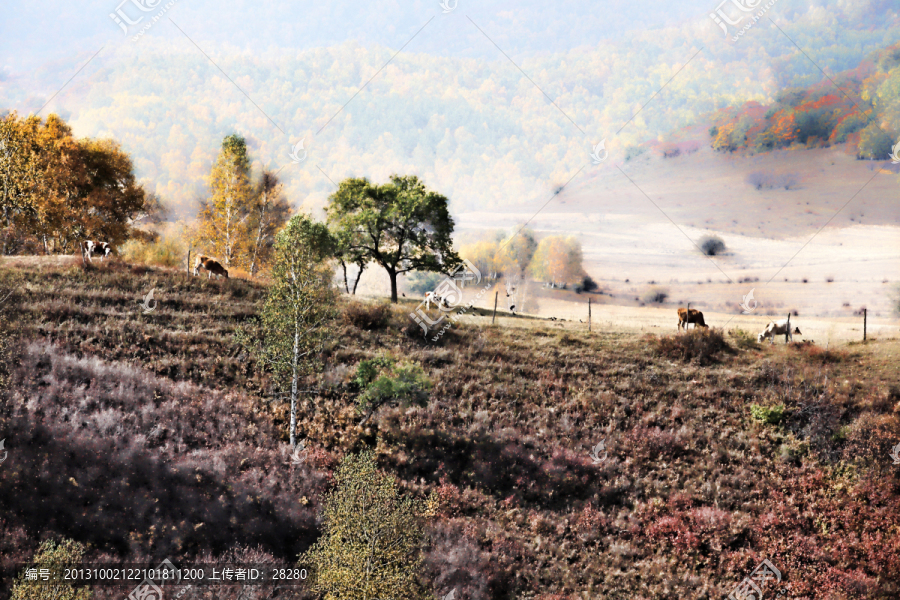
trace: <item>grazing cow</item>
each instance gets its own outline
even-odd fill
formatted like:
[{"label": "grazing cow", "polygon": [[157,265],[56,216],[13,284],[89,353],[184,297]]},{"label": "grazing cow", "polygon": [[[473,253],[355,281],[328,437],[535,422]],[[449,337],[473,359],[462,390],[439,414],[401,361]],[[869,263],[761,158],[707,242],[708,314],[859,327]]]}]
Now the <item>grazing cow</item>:
[{"label": "grazing cow", "polygon": [[426,310],[430,310],[430,305],[433,303],[439,308],[449,309],[450,307],[448,300],[444,297],[443,298],[439,295],[432,291],[428,291],[425,295]]},{"label": "grazing cow", "polygon": [[195,275],[199,275],[199,271],[201,268],[208,271],[208,280],[214,274],[228,279],[228,271],[217,261],[209,257],[203,256],[197,256],[194,266],[193,273]]},{"label": "grazing cow", "polygon": [[89,240],[85,240],[81,244],[83,263],[84,263],[86,257],[89,262],[92,262],[92,255],[99,255],[102,262],[105,257],[109,256],[112,250],[111,246],[106,242],[101,242]]},{"label": "grazing cow", "polygon": [[708,326],[704,320],[703,313],[696,309],[677,308],[677,312],[679,320],[678,323],[678,329],[681,331],[682,325],[686,331],[690,323],[695,323],[695,328],[698,326],[708,328]]},{"label": "grazing cow", "polygon": [[790,316],[789,318],[777,321],[772,321],[768,323],[764,331],[758,334],[758,343],[761,343],[767,337],[771,338],[771,343],[774,344],[776,335],[785,335],[785,344],[789,341],[793,341],[793,333],[803,335],[797,326],[792,331],[790,324]]}]

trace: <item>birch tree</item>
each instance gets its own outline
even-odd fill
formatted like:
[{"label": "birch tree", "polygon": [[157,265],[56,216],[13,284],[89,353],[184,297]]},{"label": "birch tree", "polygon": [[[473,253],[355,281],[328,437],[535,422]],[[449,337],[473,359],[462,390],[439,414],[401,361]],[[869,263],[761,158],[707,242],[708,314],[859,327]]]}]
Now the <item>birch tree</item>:
[{"label": "birch tree", "polygon": [[254,199],[250,208],[249,229],[250,234],[249,269],[252,277],[269,262],[274,248],[275,233],[283,226],[290,212],[290,207],[282,194],[283,186],[275,174],[265,170],[261,176],[254,195]]},{"label": "birch tree", "polygon": [[208,251],[221,258],[226,268],[240,262],[240,254],[248,242],[248,234],[247,221],[250,215],[252,195],[249,179],[250,164],[245,139],[239,135],[233,134],[224,138],[221,150],[213,166],[208,180],[211,194],[208,200],[203,203],[198,215],[203,238],[212,247]]},{"label": "birch tree", "polygon": [[333,270],[328,263],[333,250],[327,241],[328,231],[324,224],[314,223],[308,216],[300,214],[292,218],[287,225],[276,237],[271,286],[261,314],[259,348],[261,362],[273,370],[281,388],[290,390],[285,394],[290,397],[290,445],[295,449],[298,400],[302,379],[314,370],[316,359],[324,341],[328,338],[335,313],[336,294],[331,284]]}]

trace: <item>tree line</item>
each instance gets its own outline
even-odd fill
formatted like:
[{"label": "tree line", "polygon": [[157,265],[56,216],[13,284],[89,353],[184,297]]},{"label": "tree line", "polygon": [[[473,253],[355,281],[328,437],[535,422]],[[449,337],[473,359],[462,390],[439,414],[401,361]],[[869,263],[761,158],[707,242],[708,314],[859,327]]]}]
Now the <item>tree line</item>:
[{"label": "tree line", "polygon": [[499,234],[494,240],[485,240],[460,248],[460,255],[471,262],[490,279],[496,279],[502,276],[517,276],[528,275],[552,288],[564,288],[572,286],[579,290],[589,290],[596,288],[583,268],[583,256],[581,243],[573,236],[548,236],[537,242],[533,231],[523,229],[506,236]]},{"label": "tree line", "polygon": [[[84,238],[110,242],[114,247],[131,238],[146,240],[155,237],[147,225],[161,220],[164,210],[161,200],[138,183],[131,158],[114,140],[75,139],[70,128],[58,115],[20,117],[13,111],[0,119],[0,219],[1,254],[72,254]],[[448,273],[462,261],[452,245],[454,226],[447,197],[429,188],[415,175],[392,175],[384,185],[353,177],[344,179],[328,198],[326,222],[318,225],[309,241],[315,245],[317,255],[335,260],[342,274],[345,293],[355,293],[362,273],[372,264],[384,269],[390,281],[392,302],[398,302],[398,277],[413,273]],[[266,168],[254,179],[246,138],[234,133],[225,137],[207,178],[209,193],[200,203],[196,223],[187,233],[189,248],[221,260],[226,268],[246,268],[251,277],[273,268],[277,233],[286,227],[292,211],[277,174]],[[553,286],[576,285],[584,276],[580,244],[573,238],[549,237],[537,242],[530,231],[495,242],[484,242],[465,249],[466,256],[484,273],[495,278],[498,273],[527,272]]]},{"label": "tree line", "polygon": [[[392,303],[398,301],[398,276],[413,271],[448,272],[461,262],[452,245],[453,224],[447,197],[427,188],[416,176],[392,175],[387,183],[380,185],[363,178],[346,178],[329,197],[326,223],[315,223],[304,215],[304,242],[310,246],[310,251],[321,260],[335,259],[342,269],[345,292],[355,293],[360,277],[367,266],[373,263],[384,269],[390,279]],[[191,243],[200,247],[204,253],[220,257],[226,267],[237,266],[246,268],[252,277],[273,262],[277,233],[284,227],[291,210],[276,174],[264,169],[255,185],[251,183],[250,162],[245,139],[237,134],[226,136],[208,177],[210,194],[201,204]],[[351,292],[349,265],[356,265],[356,275]]]}]

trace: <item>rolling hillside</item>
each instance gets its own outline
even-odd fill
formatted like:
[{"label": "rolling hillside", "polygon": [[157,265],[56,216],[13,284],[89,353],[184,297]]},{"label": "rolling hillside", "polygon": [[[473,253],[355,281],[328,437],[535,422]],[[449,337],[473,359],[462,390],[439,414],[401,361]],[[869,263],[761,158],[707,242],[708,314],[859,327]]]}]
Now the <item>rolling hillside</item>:
[{"label": "rolling hillside", "polygon": [[[422,498],[435,491],[441,500],[428,524],[425,583],[439,597],[456,588],[458,598],[717,598],[726,596],[765,557],[780,569],[789,598],[889,598],[900,592],[900,477],[888,454],[900,438],[900,384],[897,339],[823,349],[809,343],[758,347],[738,330],[725,337],[633,335],[608,326],[589,334],[579,325],[502,317],[493,328],[485,317],[454,327],[436,345],[421,341],[401,305],[382,327],[365,331],[342,320],[323,355],[324,369],[307,383],[298,432],[309,448],[305,465],[289,466],[284,405],[271,400],[268,378],[234,343],[231,335],[257,311],[265,288],[240,281],[206,281],[179,273],[113,263],[90,269],[66,258],[7,260],[3,282],[16,285],[12,380],[1,415],[9,458],[0,468],[0,581],[9,582],[14,562],[26,560],[42,538],[61,534],[90,545],[90,556],[128,560],[166,556],[186,563],[202,555],[255,552],[270,561],[291,561],[317,537],[319,500],[341,455],[368,446],[375,447],[381,467],[398,477],[406,493]],[[425,407],[384,407],[362,428],[352,381],[359,360],[387,354],[415,361],[434,383]],[[146,315],[139,304],[151,288],[159,305]],[[118,592],[108,587],[97,592],[100,599]],[[222,590],[218,598],[237,596],[238,590]]]}]

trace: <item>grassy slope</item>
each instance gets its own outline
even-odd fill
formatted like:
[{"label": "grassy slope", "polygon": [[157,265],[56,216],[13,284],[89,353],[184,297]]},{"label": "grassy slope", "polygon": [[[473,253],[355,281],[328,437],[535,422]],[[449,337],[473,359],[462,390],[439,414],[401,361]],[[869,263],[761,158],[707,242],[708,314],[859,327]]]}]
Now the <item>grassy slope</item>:
[{"label": "grassy slope", "polygon": [[[23,337],[35,341],[20,354],[7,417],[9,461],[0,470],[0,514],[7,515],[0,542],[4,565],[28,555],[42,536],[63,533],[118,556],[191,556],[241,545],[257,546],[277,560],[291,559],[314,539],[318,498],[338,457],[365,444],[376,446],[382,463],[418,496],[437,490],[444,501],[430,529],[426,576],[441,596],[456,586],[457,597],[688,598],[723,597],[765,557],[782,570],[794,598],[891,597],[900,578],[900,479],[887,453],[900,438],[897,341],[852,346],[825,354],[816,346],[764,347],[722,352],[707,366],[652,352],[659,339],[606,331],[590,334],[557,327],[518,328],[454,326],[437,346],[402,334],[411,328],[403,310],[396,310],[388,329],[367,333],[342,323],[325,355],[327,369],[306,387],[322,390],[304,397],[299,428],[312,447],[306,467],[285,467],[285,408],[263,399],[269,383],[231,342],[232,332],[257,309],[264,290],[247,282],[188,279],[184,274],[108,265],[85,272],[78,267],[45,264],[16,267],[25,280],[21,308]],[[427,408],[385,408],[363,429],[357,425],[350,380],[357,361],[386,351],[421,363],[435,383]],[[785,404],[786,416],[779,425],[761,425],[750,418],[749,404]],[[159,304],[152,314],[142,316],[138,302],[153,287]],[[587,451],[603,439],[610,456],[594,466]]]}]

